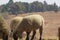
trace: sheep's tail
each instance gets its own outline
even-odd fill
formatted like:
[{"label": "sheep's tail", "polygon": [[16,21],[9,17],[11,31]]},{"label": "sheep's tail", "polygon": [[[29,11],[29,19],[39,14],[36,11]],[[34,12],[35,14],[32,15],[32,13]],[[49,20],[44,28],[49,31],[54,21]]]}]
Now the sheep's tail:
[{"label": "sheep's tail", "polygon": [[45,23],[44,18],[42,24],[43,29],[43,33],[45,28]]},{"label": "sheep's tail", "polygon": [[43,19],[43,28],[45,25],[45,21]]}]

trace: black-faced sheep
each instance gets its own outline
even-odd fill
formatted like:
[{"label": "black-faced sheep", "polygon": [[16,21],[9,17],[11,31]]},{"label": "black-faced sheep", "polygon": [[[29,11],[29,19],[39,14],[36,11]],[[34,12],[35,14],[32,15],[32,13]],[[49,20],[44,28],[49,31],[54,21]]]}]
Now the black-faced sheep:
[{"label": "black-faced sheep", "polygon": [[4,38],[2,39],[4,40],[8,40],[9,30],[9,26],[8,28],[6,20],[2,17],[0,15],[0,37]]},{"label": "black-faced sheep", "polygon": [[[15,27],[15,30],[13,30],[14,33],[13,33],[13,38],[14,38],[14,40],[17,40],[18,39],[18,37],[21,37],[22,33],[25,31],[27,33],[27,37],[26,40],[29,40],[29,35],[31,31],[33,31],[33,35],[32,37],[31,40],[33,40],[34,37],[36,32],[36,29],[39,29],[39,32],[40,32],[40,39],[39,40],[41,40],[42,37],[43,27],[44,26],[44,20],[43,17],[41,15],[29,15],[29,16],[21,17],[19,18],[19,17],[17,17],[13,19],[12,23],[11,23],[12,24],[11,27],[13,27],[13,24],[15,26],[16,23],[18,23],[17,26]],[[14,23],[15,23],[15,24]],[[12,29],[13,29],[13,28]]]}]

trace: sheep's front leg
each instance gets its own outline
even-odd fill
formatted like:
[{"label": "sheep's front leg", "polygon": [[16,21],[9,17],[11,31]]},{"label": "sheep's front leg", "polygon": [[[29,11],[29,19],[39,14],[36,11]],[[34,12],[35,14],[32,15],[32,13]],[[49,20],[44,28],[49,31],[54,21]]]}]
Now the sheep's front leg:
[{"label": "sheep's front leg", "polygon": [[33,40],[36,33],[35,29],[33,32],[33,34],[31,40]]},{"label": "sheep's front leg", "polygon": [[15,32],[13,35],[14,40],[18,40],[18,37]]},{"label": "sheep's front leg", "polygon": [[29,36],[30,32],[26,32],[27,34],[26,40],[29,40]]},{"label": "sheep's front leg", "polygon": [[8,34],[3,33],[3,40],[8,40]]}]

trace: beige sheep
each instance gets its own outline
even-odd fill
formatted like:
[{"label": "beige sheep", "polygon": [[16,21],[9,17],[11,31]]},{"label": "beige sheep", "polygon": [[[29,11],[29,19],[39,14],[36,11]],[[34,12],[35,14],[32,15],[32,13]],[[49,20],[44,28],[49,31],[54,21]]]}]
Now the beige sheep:
[{"label": "beige sheep", "polygon": [[[26,31],[27,35],[27,36],[26,40],[29,40],[29,35],[31,31],[33,31],[33,35],[31,39],[32,40],[33,40],[34,37],[36,32],[36,29],[39,29],[40,35],[40,39],[38,40],[41,40],[43,29],[44,24],[44,20],[42,16],[40,15],[28,15],[30,16],[20,17],[21,18],[17,17],[13,19],[18,23],[15,30],[12,32],[14,32],[13,35],[14,40],[17,40],[19,36],[20,37],[23,37],[21,36],[24,31]],[[12,25],[11,27],[13,27]],[[12,24],[15,22],[11,21],[14,22]],[[20,22],[17,22],[18,21]]]},{"label": "beige sheep", "polygon": [[[15,17],[11,19],[10,28],[11,26],[11,38],[15,32],[17,28],[17,25],[22,22],[23,17]],[[16,36],[16,38],[17,38],[17,37]]]},{"label": "beige sheep", "polygon": [[0,17],[0,37],[4,38],[2,39],[4,40],[8,40],[9,30],[9,26],[8,28],[7,23],[5,19],[1,16]]}]

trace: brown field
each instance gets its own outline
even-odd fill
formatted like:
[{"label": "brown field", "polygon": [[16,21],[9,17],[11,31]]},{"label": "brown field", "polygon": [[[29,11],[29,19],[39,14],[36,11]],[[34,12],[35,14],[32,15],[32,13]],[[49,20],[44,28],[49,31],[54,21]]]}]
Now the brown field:
[{"label": "brown field", "polygon": [[[54,13],[56,12],[32,12],[34,13],[29,14],[31,13],[23,14],[18,14],[17,16],[24,16],[34,14],[39,14],[43,16],[45,20],[45,25],[43,35],[42,39],[43,38],[45,40],[58,40],[58,27],[60,27],[60,12]],[[10,19],[14,17],[15,17],[15,15],[10,15],[6,18],[7,20],[8,22],[9,20],[8,24],[9,22],[10,24]],[[37,32],[35,36],[34,40],[38,40],[39,38],[39,31],[37,29]],[[23,40],[26,38],[26,33],[23,33]],[[30,37],[31,39],[32,34],[31,32]]]}]

